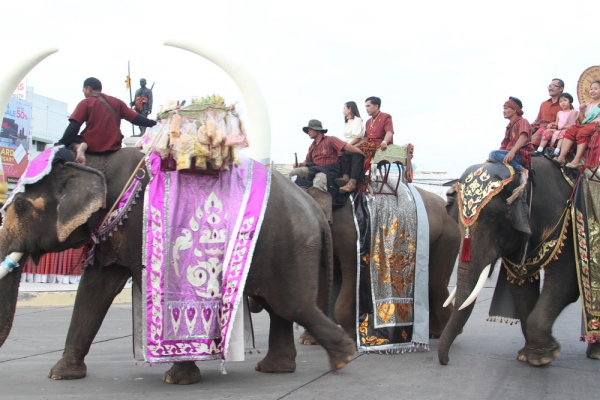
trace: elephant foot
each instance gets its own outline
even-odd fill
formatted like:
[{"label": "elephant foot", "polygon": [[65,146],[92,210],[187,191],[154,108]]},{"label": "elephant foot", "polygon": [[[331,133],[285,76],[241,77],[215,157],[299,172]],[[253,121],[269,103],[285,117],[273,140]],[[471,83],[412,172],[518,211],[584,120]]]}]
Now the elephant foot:
[{"label": "elephant foot", "polygon": [[197,383],[201,380],[201,374],[200,369],[196,366],[195,362],[177,362],[167,371],[163,374],[163,381],[170,384],[174,384],[185,385]]},{"label": "elephant foot", "polygon": [[305,345],[317,345],[319,344],[317,340],[307,331],[305,330],[301,335],[299,339],[299,343]]},{"label": "elephant foot", "polygon": [[557,341],[553,341],[553,342],[549,347],[541,348],[532,348],[527,345],[522,349],[518,352],[517,357],[518,360],[526,362],[534,366],[543,366],[551,363],[554,359],[560,355],[561,349],[559,344]]},{"label": "elephant foot", "polygon": [[328,351],[330,362],[330,371],[337,371],[341,369],[351,361],[353,357],[356,352],[356,344],[348,337],[344,335],[341,340],[338,344],[333,346],[333,349],[329,348]]},{"label": "elephant foot", "polygon": [[591,358],[592,359],[596,359],[600,360],[600,342],[596,342],[598,343],[588,343],[588,346],[586,352],[587,357]]},{"label": "elephant foot", "polygon": [[255,366],[255,370],[259,372],[270,373],[291,373],[295,371],[296,367],[296,363],[294,359],[291,359],[280,357],[271,356],[269,353]]},{"label": "elephant foot", "polygon": [[83,360],[81,360],[70,358],[68,359],[63,357],[52,367],[48,374],[48,377],[55,380],[78,379],[84,378],[87,373],[87,368]]},{"label": "elephant foot", "polygon": [[439,339],[441,336],[441,332],[430,332],[429,334],[429,338],[432,339]]}]

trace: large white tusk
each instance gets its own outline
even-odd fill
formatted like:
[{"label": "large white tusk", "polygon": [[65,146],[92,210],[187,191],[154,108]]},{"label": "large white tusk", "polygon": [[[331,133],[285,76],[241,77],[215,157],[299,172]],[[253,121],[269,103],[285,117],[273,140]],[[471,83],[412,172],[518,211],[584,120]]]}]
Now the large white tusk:
[{"label": "large white tusk", "polygon": [[443,305],[443,307],[447,307],[454,299],[456,297],[457,287],[455,286],[453,290],[450,294],[449,296]]},{"label": "large white tusk", "polygon": [[489,272],[492,264],[488,264],[481,273],[478,281],[473,291],[458,310],[462,310],[467,307],[476,300],[485,283],[488,278]]},{"label": "large white tusk", "polygon": [[248,123],[249,129],[247,130],[250,146],[248,149],[251,158],[266,165],[270,163],[271,137],[269,116],[265,100],[257,83],[247,71],[242,67],[241,63],[236,62],[232,59],[227,57],[223,54],[219,54],[214,48],[204,47],[197,40],[193,42],[175,39],[171,39],[164,42],[165,45],[182,49],[196,54],[214,63],[226,72],[235,82],[242,92],[248,111]]},{"label": "large white tusk", "polygon": [[13,252],[5,258],[5,260],[0,263],[0,280],[9,273],[15,268],[19,267],[18,261],[20,260],[24,253],[17,252]]},{"label": "large white tusk", "polygon": [[49,47],[42,49],[36,49],[31,52],[25,52],[20,54],[12,55],[10,61],[5,58],[0,65],[0,105],[3,111],[13,92],[21,80],[40,62],[50,55],[58,51],[57,47]]}]

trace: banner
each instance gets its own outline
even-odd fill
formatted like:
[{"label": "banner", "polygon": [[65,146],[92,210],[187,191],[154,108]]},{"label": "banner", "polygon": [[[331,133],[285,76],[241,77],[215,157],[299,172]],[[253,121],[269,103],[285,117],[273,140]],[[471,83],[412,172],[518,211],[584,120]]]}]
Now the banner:
[{"label": "banner", "polygon": [[11,97],[16,98],[22,100],[26,100],[26,81],[27,80],[23,79],[16,88]]},{"label": "banner", "polygon": [[16,183],[24,172],[28,164],[28,160],[30,137],[31,103],[15,98],[11,98],[5,110],[2,122],[2,127],[0,133],[0,154],[5,177],[8,183]]}]

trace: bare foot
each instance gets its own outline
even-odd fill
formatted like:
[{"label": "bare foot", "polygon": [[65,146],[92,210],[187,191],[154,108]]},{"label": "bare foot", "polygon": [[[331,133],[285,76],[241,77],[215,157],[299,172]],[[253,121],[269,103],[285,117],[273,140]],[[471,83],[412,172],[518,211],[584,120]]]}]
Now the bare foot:
[{"label": "bare foot", "polygon": [[82,165],[84,165],[86,164],[86,160],[85,153],[80,153],[78,150],[76,157],[76,162]]}]

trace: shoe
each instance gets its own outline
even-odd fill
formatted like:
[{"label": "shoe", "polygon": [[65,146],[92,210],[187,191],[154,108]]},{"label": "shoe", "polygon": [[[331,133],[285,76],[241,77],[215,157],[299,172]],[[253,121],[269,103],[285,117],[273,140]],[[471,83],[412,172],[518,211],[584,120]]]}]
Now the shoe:
[{"label": "shoe", "polygon": [[333,182],[335,182],[337,186],[342,187],[346,185],[349,181],[349,178],[338,178]]},{"label": "shoe", "polygon": [[558,158],[553,158],[552,161],[556,164],[562,167],[563,166],[565,166],[565,160],[561,160],[561,159],[557,157]]},{"label": "shoe", "polygon": [[584,164],[581,160],[579,164],[566,163],[565,167],[568,168],[572,169],[576,169],[578,170],[582,168]]},{"label": "shoe", "polygon": [[543,152],[537,151],[537,150],[531,153],[531,157],[538,157],[543,155]]},{"label": "shoe", "polygon": [[345,186],[341,187],[340,190],[341,191],[349,193],[354,191],[356,189],[356,185],[350,182],[348,182]]}]

